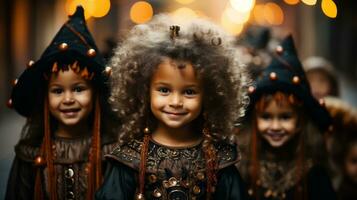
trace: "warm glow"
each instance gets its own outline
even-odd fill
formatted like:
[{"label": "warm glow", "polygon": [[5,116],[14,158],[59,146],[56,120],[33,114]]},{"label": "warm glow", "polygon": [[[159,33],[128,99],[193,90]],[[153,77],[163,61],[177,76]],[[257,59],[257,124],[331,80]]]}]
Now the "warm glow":
[{"label": "warm glow", "polygon": [[253,9],[253,8],[255,4],[255,0],[230,0],[230,3],[233,8],[237,11],[242,12],[240,13],[248,12]]},{"label": "warm glow", "polygon": [[265,23],[264,10],[264,5],[260,5],[262,4],[258,5],[255,5],[254,9],[253,10],[253,14],[254,20],[257,24],[261,25],[265,25],[266,21]]},{"label": "warm glow", "polygon": [[133,22],[139,24],[144,23],[148,21],[152,18],[153,14],[153,9],[151,5],[147,2],[143,1],[138,1],[131,7],[130,12],[130,17]]},{"label": "warm glow", "polygon": [[321,6],[322,10],[326,16],[330,17],[331,18],[336,18],[337,14],[337,7],[335,3],[331,0],[322,0]]},{"label": "warm glow", "polygon": [[294,5],[298,3],[299,3],[300,0],[284,0],[285,3],[290,5]]},{"label": "warm glow", "polygon": [[66,10],[68,14],[69,15],[73,15],[75,11],[77,6],[79,5],[83,5],[81,6],[83,7],[85,12],[84,11],[85,18],[86,20],[90,18],[91,16],[88,9],[86,8],[87,6],[87,1],[85,0],[67,0],[66,5]]},{"label": "warm glow", "polygon": [[250,12],[244,12],[244,13],[237,11],[230,7],[228,7],[223,13],[222,15],[226,15],[225,17],[229,19],[229,21],[230,21],[237,24],[242,24],[248,21],[249,20]]},{"label": "warm glow", "polygon": [[238,24],[233,22],[229,19],[227,15],[223,14],[222,13],[221,22],[221,23],[224,29],[232,34],[237,35],[241,33],[243,29],[244,24],[242,23],[243,24]]},{"label": "warm glow", "polygon": [[264,5],[264,16],[267,22],[273,25],[279,25],[283,23],[284,19],[284,15],[282,10],[279,5],[271,2]]},{"label": "warm glow", "polygon": [[307,5],[315,5],[317,1],[318,0],[300,0]]},{"label": "warm glow", "polygon": [[173,14],[172,14],[174,19],[179,22],[185,22],[189,21],[194,18],[197,18],[198,16],[195,11],[191,9],[186,7],[181,7],[183,8],[180,8],[173,12]]},{"label": "warm glow", "polygon": [[186,5],[191,3],[195,0],[176,0],[178,3]]},{"label": "warm glow", "polygon": [[101,17],[106,16],[110,9],[110,0],[86,0],[87,3],[85,8],[87,9],[91,16],[96,17]]}]

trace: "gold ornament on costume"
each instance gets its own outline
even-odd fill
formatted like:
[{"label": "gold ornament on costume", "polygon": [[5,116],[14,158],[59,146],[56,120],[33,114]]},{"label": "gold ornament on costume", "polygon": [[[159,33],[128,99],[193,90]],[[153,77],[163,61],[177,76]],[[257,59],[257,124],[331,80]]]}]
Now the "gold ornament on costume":
[{"label": "gold ornament on costume", "polygon": [[282,54],[284,50],[282,46],[280,46],[280,45],[276,47],[276,52],[279,56],[280,55]]},{"label": "gold ornament on costume", "polygon": [[300,78],[298,76],[294,76],[292,80],[293,84],[298,85],[300,82]]},{"label": "gold ornament on costume", "polygon": [[66,51],[68,48],[68,44],[64,42],[62,43],[58,46],[59,50],[64,51]]},{"label": "gold ornament on costume", "polygon": [[248,91],[249,94],[251,94],[255,92],[255,87],[253,86],[249,86]]},{"label": "gold ornament on costume", "polygon": [[12,86],[14,86],[18,83],[18,79],[14,79],[12,82]]},{"label": "gold ornament on costume", "polygon": [[7,106],[8,108],[12,108],[13,106],[12,98],[11,100],[10,98],[7,102]]},{"label": "gold ornament on costume", "polygon": [[35,166],[42,166],[46,163],[45,162],[42,156],[38,156],[36,157],[34,163],[35,161]]},{"label": "gold ornament on costume", "polygon": [[108,77],[111,76],[112,72],[112,68],[110,67],[105,67],[104,73],[105,71],[105,73]]},{"label": "gold ornament on costume", "polygon": [[193,193],[197,195],[197,193],[198,195],[201,191],[200,187],[196,185],[196,186],[193,187]]},{"label": "gold ornament on costume", "polygon": [[27,68],[31,68],[29,67],[33,66],[34,63],[36,63],[32,60],[30,60],[27,65]]},{"label": "gold ornament on costume", "polygon": [[153,196],[156,198],[160,198],[162,195],[161,191],[159,189],[155,189],[153,193]]},{"label": "gold ornament on costume", "polygon": [[135,199],[138,200],[144,200],[145,199],[143,194],[142,193],[138,193],[137,195],[136,193]]},{"label": "gold ornament on costume", "polygon": [[272,72],[269,74],[270,80],[274,81],[278,79],[277,74],[274,72]]},{"label": "gold ornament on costume", "polygon": [[148,127],[145,127],[144,130],[145,135],[146,134],[150,133],[150,131]]},{"label": "gold ornament on costume", "polygon": [[96,52],[95,49],[92,48],[87,51],[87,56],[90,57],[95,57],[96,56]]}]

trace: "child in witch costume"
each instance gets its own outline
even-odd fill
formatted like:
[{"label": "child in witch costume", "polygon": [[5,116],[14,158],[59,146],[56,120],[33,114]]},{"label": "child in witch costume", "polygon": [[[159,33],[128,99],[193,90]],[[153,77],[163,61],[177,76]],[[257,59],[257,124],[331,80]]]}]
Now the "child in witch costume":
[{"label": "child in witch costume", "polygon": [[292,37],[288,36],[277,49],[269,66],[264,69],[253,86],[249,87],[249,91],[251,99],[249,110],[251,125],[251,130],[241,132],[250,134],[249,140],[245,143],[250,144],[245,155],[251,155],[250,158],[242,160],[240,168],[244,178],[248,184],[248,193],[251,199],[336,199],[331,182],[323,166],[326,159],[324,156],[322,132],[328,128],[330,121],[330,116],[326,109],[315,100],[312,95],[300,62],[297,56]]},{"label": "child in witch costume", "polygon": [[111,114],[107,100],[109,89],[107,82],[110,69],[105,70],[102,58],[85,24],[83,7],[77,7],[76,11],[62,27],[38,61],[29,63],[28,67],[22,74],[13,88],[11,102],[16,111],[28,119],[23,131],[23,137],[15,147],[16,155],[8,182],[6,199],[93,199],[95,191],[101,183],[102,175],[102,154],[111,152],[117,139],[115,131],[110,128],[112,123],[117,123],[116,118]]},{"label": "child in witch costume", "polygon": [[243,66],[239,65],[237,52],[233,46],[233,38],[229,37],[217,27],[205,21],[196,21],[182,26],[172,25],[169,16],[156,16],[150,23],[135,26],[116,52],[109,65],[113,68],[113,88],[110,100],[118,115],[123,118],[123,125],[121,129],[121,144],[107,157],[110,163],[104,182],[96,194],[96,199],[218,199],[243,199],[244,195],[240,175],[234,164],[238,162],[240,158],[236,145],[228,140],[234,123],[243,111],[247,100],[244,90],[247,80],[246,73]]}]

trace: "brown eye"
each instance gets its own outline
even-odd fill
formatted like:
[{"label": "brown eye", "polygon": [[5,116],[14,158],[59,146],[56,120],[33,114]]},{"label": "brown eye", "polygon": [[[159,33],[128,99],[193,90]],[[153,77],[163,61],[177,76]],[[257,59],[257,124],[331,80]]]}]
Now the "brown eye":
[{"label": "brown eye", "polygon": [[78,93],[83,91],[87,88],[81,86],[77,86],[73,88],[74,93],[75,92],[79,92]]},{"label": "brown eye", "polygon": [[188,95],[194,95],[198,93],[194,90],[192,89],[187,89],[186,91],[185,89],[185,94]]},{"label": "brown eye", "polygon": [[169,93],[169,89],[164,87],[160,87],[158,90],[159,92],[165,94]]},{"label": "brown eye", "polygon": [[51,93],[56,94],[60,94],[64,91],[60,88],[54,88],[50,90]]}]

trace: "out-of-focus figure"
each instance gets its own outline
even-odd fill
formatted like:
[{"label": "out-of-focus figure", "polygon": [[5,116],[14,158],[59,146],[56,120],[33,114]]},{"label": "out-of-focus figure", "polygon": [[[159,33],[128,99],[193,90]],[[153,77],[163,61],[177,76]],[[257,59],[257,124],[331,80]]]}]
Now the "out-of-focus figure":
[{"label": "out-of-focus figure", "polygon": [[338,192],[338,197],[342,200],[353,199],[357,199],[357,110],[341,100],[337,98],[327,97],[325,100],[325,104],[333,119],[333,130],[331,130],[331,135],[333,139],[333,143],[331,146],[331,153],[332,159],[331,159],[334,172],[334,185]]},{"label": "out-of-focus figure", "polygon": [[320,99],[327,96],[339,96],[339,86],[336,73],[331,63],[327,60],[321,57],[309,57],[303,62],[303,66],[306,73],[306,76],[311,86],[312,93],[313,95],[316,99]]}]

